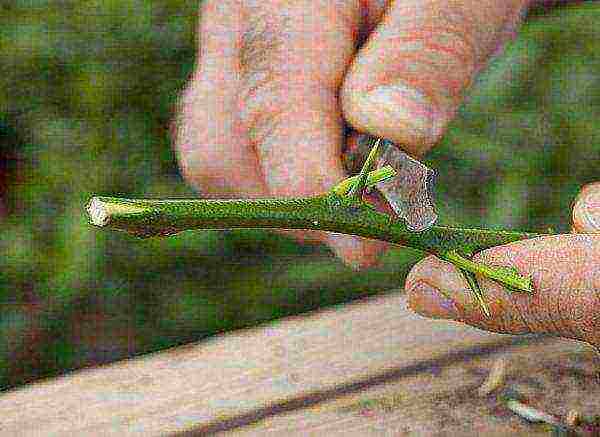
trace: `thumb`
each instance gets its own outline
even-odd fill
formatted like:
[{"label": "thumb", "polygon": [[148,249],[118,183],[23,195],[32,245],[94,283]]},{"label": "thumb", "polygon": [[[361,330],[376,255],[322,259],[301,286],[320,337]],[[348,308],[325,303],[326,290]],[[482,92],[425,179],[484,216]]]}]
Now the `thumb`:
[{"label": "thumb", "polygon": [[418,156],[427,151],[439,138],[461,102],[464,91],[470,84],[476,73],[512,34],[529,0],[405,0],[393,2],[388,12],[355,58],[346,77],[341,96],[345,117],[357,130],[388,138],[404,146],[407,151]]},{"label": "thumb", "polygon": [[483,278],[478,279],[490,308],[491,318],[483,315],[460,273],[450,264],[431,256],[416,265],[407,278],[406,285],[410,308],[427,317],[457,320],[484,329],[497,332],[517,334],[534,332],[545,333],[582,340],[600,347],[600,271],[600,184],[596,183],[583,189],[574,207],[576,226],[585,231],[585,235],[567,234],[531,239],[489,249],[477,255],[476,259],[489,264],[515,267],[520,273],[532,278],[535,290],[533,294],[510,292],[494,282]]},{"label": "thumb", "polygon": [[572,229],[574,233],[600,233],[600,182],[585,185],[576,199],[573,208],[573,224]]}]

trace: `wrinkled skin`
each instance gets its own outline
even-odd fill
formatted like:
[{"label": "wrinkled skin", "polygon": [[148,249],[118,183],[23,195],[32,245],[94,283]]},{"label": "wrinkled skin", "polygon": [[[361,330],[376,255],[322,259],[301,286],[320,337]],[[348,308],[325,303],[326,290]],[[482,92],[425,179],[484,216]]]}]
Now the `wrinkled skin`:
[{"label": "wrinkled skin", "polygon": [[[183,174],[205,197],[268,197],[305,196],[323,192],[345,177],[341,159],[342,148],[356,140],[354,133],[347,136],[345,121],[354,129],[394,140],[415,156],[422,156],[439,140],[475,76],[512,36],[531,1],[525,0],[293,0],[204,0],[198,29],[199,49],[196,69],[182,97],[175,144]],[[503,313],[487,320],[472,302],[465,283],[452,266],[430,256],[414,267],[406,282],[411,307],[422,315],[454,319],[499,332],[548,332],[600,345],[600,320],[596,315],[600,307],[600,236],[561,235],[490,249],[478,255],[478,259],[517,267],[523,273],[532,275],[538,292],[533,296],[507,293],[491,282],[482,283],[491,300],[492,315]],[[372,264],[385,244],[323,233],[294,233],[295,238],[322,241],[347,263],[357,267]],[[600,232],[600,188],[596,184],[585,189],[574,210],[576,232]]]},{"label": "wrinkled skin", "polygon": [[425,316],[462,321],[480,328],[503,333],[548,333],[585,341],[596,346],[600,346],[600,182],[584,187],[575,204],[573,212],[574,223],[573,230],[582,234],[558,235],[531,240],[527,240],[489,249],[478,254],[475,258],[490,264],[515,266],[521,273],[532,277],[535,291],[533,295],[508,292],[494,282],[483,279],[479,280],[490,304],[492,317],[486,318],[475,304],[466,283],[454,267],[433,257],[428,257],[415,266],[406,280],[410,307]]}]

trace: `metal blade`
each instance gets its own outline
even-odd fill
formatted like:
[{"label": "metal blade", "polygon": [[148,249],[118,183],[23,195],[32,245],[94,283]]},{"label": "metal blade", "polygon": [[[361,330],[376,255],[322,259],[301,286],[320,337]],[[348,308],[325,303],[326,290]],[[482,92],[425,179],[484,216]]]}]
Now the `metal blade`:
[{"label": "metal blade", "polygon": [[433,188],[435,181],[435,171],[425,165],[399,149],[395,144],[388,140],[383,140],[383,152],[378,161],[378,168],[389,164],[398,172],[395,177],[376,186],[390,204],[396,214],[406,220],[409,229],[418,232],[426,230],[433,226],[438,217],[434,208],[433,197]]},{"label": "metal blade", "polygon": [[[435,181],[435,171],[425,165],[404,152],[391,141],[382,139],[380,146],[381,154],[378,160],[378,168],[389,164],[398,172],[394,178],[379,184],[375,187],[381,192],[397,215],[405,220],[409,229],[416,232],[420,232],[429,229],[436,221],[438,216],[434,208],[433,188]],[[358,164],[362,163],[376,139],[368,134],[361,135],[355,148],[346,152],[344,159],[348,171],[355,172]]]}]

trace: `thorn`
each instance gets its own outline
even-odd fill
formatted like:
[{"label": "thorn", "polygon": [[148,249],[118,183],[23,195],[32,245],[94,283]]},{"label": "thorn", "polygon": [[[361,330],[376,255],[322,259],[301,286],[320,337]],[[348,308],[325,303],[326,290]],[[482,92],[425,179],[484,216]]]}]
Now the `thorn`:
[{"label": "thorn", "polygon": [[485,300],[485,294],[481,289],[476,278],[475,274],[459,267],[459,270],[468,283],[470,290],[478,303],[483,312],[485,316],[489,318],[491,317],[491,313],[487,304]]},{"label": "thorn", "polygon": [[356,181],[350,190],[348,196],[357,200],[361,200],[364,192],[367,186],[367,181],[369,173],[371,169],[375,163],[377,158],[379,149],[380,139],[377,139],[366,160],[362,167],[360,172]]}]

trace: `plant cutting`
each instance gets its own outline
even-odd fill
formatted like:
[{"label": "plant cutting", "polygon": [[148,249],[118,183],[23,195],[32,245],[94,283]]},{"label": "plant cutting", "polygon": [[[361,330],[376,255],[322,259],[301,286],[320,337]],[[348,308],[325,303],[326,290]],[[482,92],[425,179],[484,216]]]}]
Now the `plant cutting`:
[{"label": "plant cutting", "polygon": [[91,224],[103,228],[123,231],[141,238],[172,235],[186,230],[201,229],[271,228],[326,231],[354,235],[388,242],[421,250],[453,264],[461,271],[484,314],[491,315],[482,291],[478,284],[477,275],[491,279],[504,286],[511,292],[534,293],[531,279],[518,273],[515,268],[490,265],[470,260],[476,253],[487,248],[545,235],[541,234],[506,230],[495,230],[434,226],[420,232],[411,231],[404,221],[394,216],[380,212],[365,200],[365,190],[393,177],[396,172],[390,165],[373,170],[379,150],[379,142],[371,150],[358,175],[342,180],[327,192],[320,195],[298,198],[252,199],[168,199],[162,200],[107,197],[92,197],[88,203],[87,210]]}]

